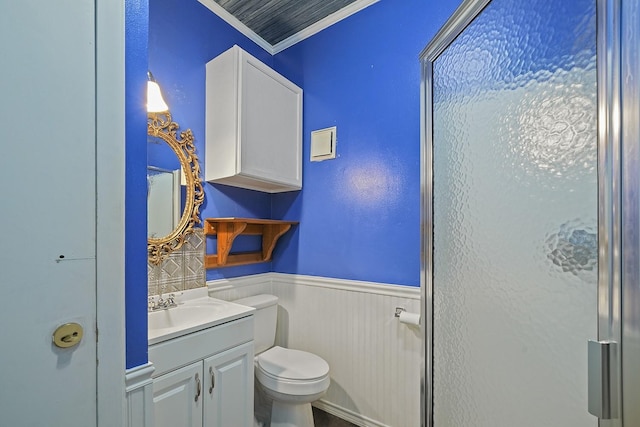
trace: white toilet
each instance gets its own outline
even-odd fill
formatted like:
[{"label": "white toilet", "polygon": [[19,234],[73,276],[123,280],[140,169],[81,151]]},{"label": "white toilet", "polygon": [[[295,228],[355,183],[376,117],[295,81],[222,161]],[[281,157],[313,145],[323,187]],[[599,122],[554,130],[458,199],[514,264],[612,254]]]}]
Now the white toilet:
[{"label": "white toilet", "polygon": [[273,400],[271,414],[271,427],[314,427],[311,403],[324,395],[330,385],[329,367],[326,361],[314,354],[298,350],[288,349],[274,345],[276,332],[278,299],[276,296],[263,294],[237,300],[232,302],[256,308],[254,316],[255,377],[265,394]]}]

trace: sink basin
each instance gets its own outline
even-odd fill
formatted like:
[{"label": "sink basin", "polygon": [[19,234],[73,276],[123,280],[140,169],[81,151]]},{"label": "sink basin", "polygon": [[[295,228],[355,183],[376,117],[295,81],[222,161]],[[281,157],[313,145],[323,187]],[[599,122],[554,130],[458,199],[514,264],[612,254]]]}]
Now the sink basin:
[{"label": "sink basin", "polygon": [[182,326],[187,326],[191,324],[200,323],[201,320],[209,317],[224,309],[224,307],[211,304],[212,305],[183,305],[173,308],[165,310],[161,310],[149,313],[148,320],[148,325],[149,329],[159,329],[174,328]]},{"label": "sink basin", "polygon": [[186,301],[173,308],[155,311],[148,313],[148,344],[150,345],[227,322],[252,314],[254,309],[229,302],[208,297],[204,297]]}]

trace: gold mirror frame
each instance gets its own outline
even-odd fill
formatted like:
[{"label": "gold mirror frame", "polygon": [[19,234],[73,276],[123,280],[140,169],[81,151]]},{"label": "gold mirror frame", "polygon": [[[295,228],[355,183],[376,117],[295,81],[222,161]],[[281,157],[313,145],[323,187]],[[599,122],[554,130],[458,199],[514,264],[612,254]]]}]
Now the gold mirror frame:
[{"label": "gold mirror frame", "polygon": [[178,249],[184,244],[186,235],[192,233],[195,225],[200,224],[200,207],[204,200],[204,194],[202,182],[200,176],[200,166],[195,152],[194,139],[191,129],[178,133],[179,125],[172,121],[171,114],[166,112],[148,114],[148,135],[160,138],[170,146],[180,161],[186,182],[186,194],[185,207],[178,225],[170,234],[161,238],[148,238],[148,262],[154,265],[160,265],[169,254]]}]

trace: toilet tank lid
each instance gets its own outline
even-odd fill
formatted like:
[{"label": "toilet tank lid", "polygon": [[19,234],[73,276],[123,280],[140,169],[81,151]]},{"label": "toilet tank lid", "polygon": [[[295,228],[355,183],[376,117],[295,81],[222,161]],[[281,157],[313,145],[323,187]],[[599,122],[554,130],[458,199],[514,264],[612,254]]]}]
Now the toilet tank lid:
[{"label": "toilet tank lid", "polygon": [[235,303],[251,307],[258,309],[277,304],[278,300],[277,296],[266,294],[262,294],[258,295],[252,296],[232,301]]}]

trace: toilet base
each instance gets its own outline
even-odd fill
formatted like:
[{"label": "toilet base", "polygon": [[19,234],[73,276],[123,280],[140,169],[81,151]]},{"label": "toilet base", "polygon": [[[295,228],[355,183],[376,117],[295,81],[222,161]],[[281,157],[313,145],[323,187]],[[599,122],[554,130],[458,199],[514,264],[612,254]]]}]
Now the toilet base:
[{"label": "toilet base", "polygon": [[314,422],[312,408],[310,403],[288,403],[274,400],[272,405],[271,420],[271,427],[314,427]]}]

